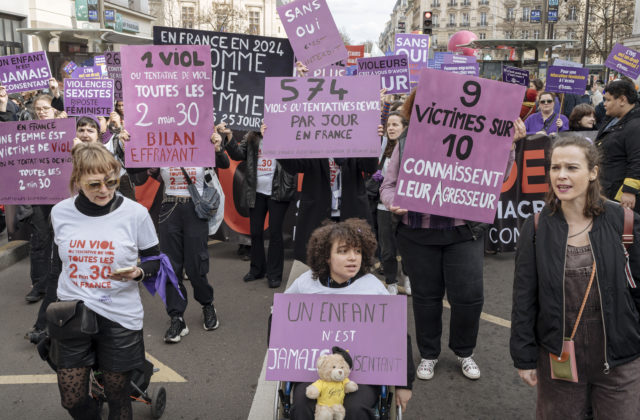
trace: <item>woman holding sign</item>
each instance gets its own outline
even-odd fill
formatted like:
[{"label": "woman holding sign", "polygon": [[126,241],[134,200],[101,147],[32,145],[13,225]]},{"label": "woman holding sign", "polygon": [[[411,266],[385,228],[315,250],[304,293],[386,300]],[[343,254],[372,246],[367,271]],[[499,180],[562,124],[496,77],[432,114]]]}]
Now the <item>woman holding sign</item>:
[{"label": "woman holding sign", "polygon": [[539,111],[529,116],[525,122],[526,131],[527,135],[537,134],[546,135],[554,134],[563,131],[567,131],[569,128],[569,122],[566,116],[558,112],[554,111],[554,103],[556,97],[554,93],[544,91],[539,96]]},{"label": "woman holding sign", "polygon": [[[312,294],[388,295],[387,290],[374,275],[370,274],[376,249],[375,236],[367,222],[361,219],[349,219],[339,223],[328,223],[312,232],[307,249],[307,261],[311,269],[298,277],[285,293]],[[347,419],[376,419],[373,407],[377,399],[376,387],[359,383],[357,392],[346,394],[344,401]],[[299,383],[294,386],[291,414],[293,420],[314,419],[315,400],[308,399],[304,393],[309,383]],[[407,350],[407,387],[396,387],[396,403],[402,407],[403,413],[412,395],[411,389],[414,378],[414,368],[411,350],[411,343],[408,337]]]},{"label": "woman holding sign", "polygon": [[604,198],[601,193],[598,177],[600,168],[598,152],[593,144],[579,134],[560,134],[552,147],[547,203],[540,213],[528,219],[523,226],[517,247],[513,297],[510,349],[514,364],[524,382],[537,388],[537,419],[584,419],[589,393],[594,417],[624,420],[638,419],[640,414],[640,291],[637,285],[640,281],[640,216]]}]

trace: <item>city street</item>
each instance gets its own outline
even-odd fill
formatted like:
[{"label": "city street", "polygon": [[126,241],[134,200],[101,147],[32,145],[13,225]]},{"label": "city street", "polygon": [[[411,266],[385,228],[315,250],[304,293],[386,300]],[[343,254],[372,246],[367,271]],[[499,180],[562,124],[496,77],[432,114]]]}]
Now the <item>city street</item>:
[{"label": "city street", "polygon": [[[185,318],[191,332],[179,344],[167,345],[161,340],[169,323],[161,299],[142,291],[145,313],[145,340],[146,350],[160,371],[155,374],[150,387],[152,391],[163,385],[167,391],[167,406],[163,419],[246,419],[251,408],[267,346],[266,325],[274,290],[267,288],[266,280],[249,283],[241,282],[249,264],[236,256],[236,244],[218,243],[210,246],[211,262],[210,278],[215,287],[215,304],[221,325],[217,331],[203,331],[201,308],[191,300]],[[513,263],[513,254],[485,257],[485,303],[476,355],[476,359],[482,371],[482,378],[474,383],[462,376],[454,354],[446,348],[449,313],[445,308],[443,348],[433,381],[415,381],[413,397],[404,419],[533,419],[535,410],[535,391],[522,383],[512,365],[508,349]],[[53,372],[38,356],[33,345],[22,337],[32,325],[39,304],[28,305],[23,298],[29,289],[28,258],[23,260],[0,272],[2,287],[0,305],[3,309],[3,339],[0,345],[0,402],[2,419],[67,419],[67,415],[61,406]],[[149,408],[141,403],[134,403],[134,419],[151,418]],[[285,264],[285,275],[290,271],[292,254],[288,249]],[[413,336],[413,316],[409,307],[409,331]],[[414,341],[414,357],[416,366],[420,359]],[[272,412],[265,412],[257,418],[271,419]],[[190,296],[192,291],[187,283]]]}]

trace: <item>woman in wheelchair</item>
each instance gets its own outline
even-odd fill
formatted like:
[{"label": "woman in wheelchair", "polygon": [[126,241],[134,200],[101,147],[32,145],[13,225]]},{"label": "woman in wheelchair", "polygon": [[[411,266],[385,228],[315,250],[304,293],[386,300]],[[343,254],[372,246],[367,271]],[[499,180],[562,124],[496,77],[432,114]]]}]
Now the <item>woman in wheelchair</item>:
[{"label": "woman in wheelchair", "polygon": [[[339,223],[329,223],[315,230],[312,234],[307,247],[307,262],[311,269],[299,276],[285,293],[310,294],[351,294],[388,295],[387,289],[374,275],[369,273],[372,266],[376,248],[376,238],[366,220],[353,218]],[[346,412],[345,419],[362,420],[375,418],[374,407],[380,387],[359,384],[357,392],[346,394],[344,401]],[[293,404],[291,408],[291,419],[296,420],[314,418],[315,400],[308,399],[304,393],[309,383],[296,383],[293,390]],[[402,407],[403,413],[412,394],[411,388],[414,378],[414,369],[411,351],[411,343],[408,335],[407,352],[408,350],[407,387],[396,387],[396,403]]]}]

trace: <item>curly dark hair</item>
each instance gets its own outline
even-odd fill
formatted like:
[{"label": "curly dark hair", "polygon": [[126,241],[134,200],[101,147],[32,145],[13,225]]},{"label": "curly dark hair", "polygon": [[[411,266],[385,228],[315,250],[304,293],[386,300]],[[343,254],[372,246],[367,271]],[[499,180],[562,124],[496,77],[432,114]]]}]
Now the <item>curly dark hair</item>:
[{"label": "curly dark hair", "polygon": [[310,267],[312,271],[312,278],[325,280],[329,278],[330,274],[329,260],[333,243],[337,241],[343,242],[350,248],[360,248],[362,257],[361,267],[355,277],[357,278],[369,272],[373,264],[377,243],[375,236],[366,220],[355,218],[351,218],[344,221],[337,223],[329,221],[325,222],[322,226],[313,231],[307,246],[307,263]]}]

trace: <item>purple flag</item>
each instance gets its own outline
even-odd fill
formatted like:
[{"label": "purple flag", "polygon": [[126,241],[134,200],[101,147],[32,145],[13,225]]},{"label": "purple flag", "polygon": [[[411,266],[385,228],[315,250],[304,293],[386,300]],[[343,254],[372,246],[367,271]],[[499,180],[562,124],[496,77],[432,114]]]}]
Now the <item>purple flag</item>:
[{"label": "purple flag", "polygon": [[394,51],[396,55],[406,55],[409,61],[410,81],[412,85],[415,85],[419,79],[421,69],[428,68],[428,61],[430,40],[428,35],[414,34],[396,34],[395,39],[395,49]]},{"label": "purple flag", "polygon": [[318,379],[316,368],[317,359],[322,355],[330,353],[333,346],[338,346],[348,350],[353,362],[353,367],[349,378],[356,383],[378,385],[382,384],[405,386],[407,379],[407,348],[407,321],[406,296],[348,295],[318,294],[275,294],[266,372],[266,380],[312,382]]},{"label": "purple flag", "polygon": [[75,135],[75,119],[40,120],[13,122],[5,122],[0,124],[0,192],[0,203],[7,204],[54,204],[70,196],[69,183],[72,167],[71,157],[70,153]]},{"label": "purple flag", "polygon": [[581,95],[585,94],[586,87],[588,79],[589,71],[587,68],[550,66],[547,72],[545,90],[551,92]]},{"label": "purple flag", "polygon": [[503,66],[502,76],[502,80],[505,82],[516,84],[524,86],[528,88],[529,86],[529,71],[521,68],[507,66]]},{"label": "purple flag", "polygon": [[166,306],[166,291],[167,281],[168,279],[183,300],[185,300],[185,298],[180,290],[179,283],[168,257],[162,253],[156,256],[141,257],[141,262],[156,260],[160,260],[160,266],[158,271],[155,276],[143,279],[142,283],[152,296],[157,292]]},{"label": "purple flag", "polygon": [[52,77],[48,61],[44,51],[13,55],[0,57],[0,85],[4,86],[8,94],[18,92],[36,90],[48,88],[48,81]]},{"label": "purple flag", "polygon": [[640,52],[624,46],[616,43],[604,64],[607,67],[635,80],[640,76]]},{"label": "purple flag", "polygon": [[405,93],[410,92],[408,60],[406,55],[391,55],[393,56],[362,58],[358,59],[358,75],[381,75],[381,87],[387,89],[386,94]]},{"label": "purple flag", "polygon": [[111,79],[78,79],[66,78],[64,81],[64,102],[65,112],[70,116],[89,116],[93,117],[104,116],[109,116],[113,109],[114,81]]}]

